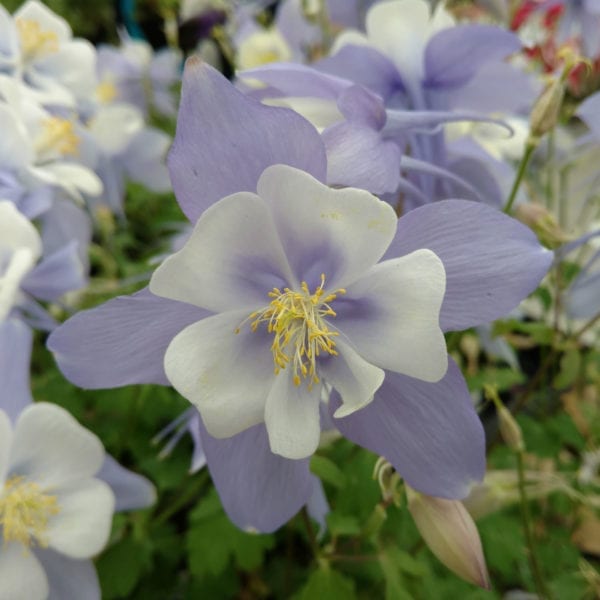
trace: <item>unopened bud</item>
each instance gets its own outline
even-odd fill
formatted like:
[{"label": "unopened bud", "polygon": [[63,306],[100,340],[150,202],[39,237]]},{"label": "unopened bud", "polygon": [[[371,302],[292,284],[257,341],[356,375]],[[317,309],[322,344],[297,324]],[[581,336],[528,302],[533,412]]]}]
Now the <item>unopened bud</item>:
[{"label": "unopened bud", "polygon": [[543,244],[550,248],[556,248],[569,240],[569,237],[563,232],[553,216],[548,211],[545,207],[537,203],[524,203],[516,207],[514,216],[533,230]]},{"label": "unopened bud", "polygon": [[489,590],[489,578],[479,535],[474,521],[460,501],[438,498],[419,493],[407,486],[408,507],[418,529],[427,545],[436,557],[447,567],[464,580]]},{"label": "unopened bud", "polygon": [[546,133],[554,128],[558,121],[565,93],[565,82],[559,77],[550,82],[536,101],[533,107],[530,118],[530,137],[535,140],[539,139]]},{"label": "unopened bud", "polygon": [[498,418],[500,432],[503,439],[509,448],[516,452],[523,452],[525,448],[521,429],[514,417],[510,412],[503,404],[499,397],[496,389],[492,386],[486,385],[484,388],[484,392],[487,398],[491,399],[494,403],[496,407]]}]

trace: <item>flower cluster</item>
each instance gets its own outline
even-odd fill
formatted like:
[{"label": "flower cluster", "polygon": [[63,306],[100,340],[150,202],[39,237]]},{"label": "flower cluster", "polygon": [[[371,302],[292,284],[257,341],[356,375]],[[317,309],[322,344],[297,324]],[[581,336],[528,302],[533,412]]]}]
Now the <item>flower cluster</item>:
[{"label": "flower cluster", "polygon": [[[167,456],[186,432],[193,438],[192,473],[207,467],[228,519],[245,532],[274,533],[303,508],[326,530],[327,497],[314,468],[314,455],[337,437],[379,456],[375,472],[384,498],[374,517],[402,498],[427,544],[443,562],[467,581],[490,587],[481,543],[468,510],[493,494],[486,488],[486,440],[470,376],[478,370],[479,346],[519,370],[519,356],[492,324],[509,316],[516,332],[530,332],[528,319],[551,320],[548,363],[596,333],[600,293],[600,262],[597,196],[600,98],[593,94],[575,109],[586,131],[573,135],[562,126],[569,77],[583,58],[565,49],[545,90],[518,33],[479,19],[483,10],[473,6],[470,20],[439,3],[415,0],[279,2],[266,17],[263,3],[182,2],[180,27],[165,8],[168,39],[183,38],[186,28],[206,23],[220,53],[235,69],[230,79],[196,54],[188,57],[180,77],[180,53],[172,48],[154,53],[146,43],[121,34],[121,47],[97,47],[73,37],[68,24],[36,0],[28,0],[14,15],[0,11],[0,179],[0,534],[0,597],[77,598],[79,580],[92,598],[101,594],[91,558],[106,545],[113,511],[150,505],[155,493],[150,482],[122,468],[104,451],[99,440],[55,404],[33,403],[29,374],[34,328],[50,332],[46,344],[65,378],[89,390],[151,384],[172,388],[192,405],[156,438],[175,432],[162,453]],[[171,189],[186,221],[142,289],[76,313],[58,326],[47,305],[87,285],[88,245],[105,207],[121,218],[130,179],[158,192]],[[527,441],[490,380],[476,389],[496,404],[500,433],[520,461],[518,478],[504,478],[526,498],[523,463]],[[585,12],[597,17],[596,2],[565,6],[552,41],[559,45]],[[176,133],[164,164],[170,137],[146,123],[159,115],[177,118]],[[578,43],[594,54],[587,27]],[[131,410],[131,430],[143,408],[142,399]],[[171,92],[182,78],[179,107]],[[538,2],[529,13],[560,3]],[[544,280],[550,283],[527,301]],[[506,19],[506,6],[493,13]]]}]

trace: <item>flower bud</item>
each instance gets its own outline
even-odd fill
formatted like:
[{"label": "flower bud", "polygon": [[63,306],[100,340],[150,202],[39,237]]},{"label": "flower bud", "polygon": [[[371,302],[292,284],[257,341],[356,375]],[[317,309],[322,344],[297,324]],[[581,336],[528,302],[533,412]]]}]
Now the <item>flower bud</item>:
[{"label": "flower bud", "polygon": [[503,406],[498,406],[497,411],[501,435],[508,447],[517,452],[522,452],[525,448],[523,439],[521,429],[517,422],[507,408]]},{"label": "flower bud", "polygon": [[533,230],[543,244],[550,248],[556,248],[569,240],[569,237],[563,232],[553,216],[545,207],[537,203],[523,203],[516,207],[514,216]]},{"label": "flower bud", "polygon": [[415,491],[407,486],[408,507],[418,529],[429,548],[442,563],[460,577],[469,582],[489,590],[489,578],[479,535],[475,523],[461,502],[457,500],[449,500],[425,495]]},{"label": "flower bud", "polygon": [[496,407],[498,418],[500,432],[503,439],[509,448],[516,452],[523,452],[525,448],[521,429],[514,417],[510,412],[503,404],[494,386],[486,385],[484,391],[486,397],[493,401]]},{"label": "flower bud", "polygon": [[530,135],[532,139],[538,139],[553,128],[557,124],[559,117],[561,108],[565,93],[565,84],[562,78],[557,78],[550,82],[536,101],[533,107],[530,118]]}]

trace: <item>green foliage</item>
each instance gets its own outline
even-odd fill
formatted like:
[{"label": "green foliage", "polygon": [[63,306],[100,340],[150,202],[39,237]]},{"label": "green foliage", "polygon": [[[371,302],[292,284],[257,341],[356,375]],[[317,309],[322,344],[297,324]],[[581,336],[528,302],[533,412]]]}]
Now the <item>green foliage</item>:
[{"label": "green foliage", "polygon": [[317,598],[320,600],[355,600],[356,596],[353,581],[340,573],[330,568],[324,568],[313,571],[305,585],[298,594],[294,596],[294,600],[314,600]]}]

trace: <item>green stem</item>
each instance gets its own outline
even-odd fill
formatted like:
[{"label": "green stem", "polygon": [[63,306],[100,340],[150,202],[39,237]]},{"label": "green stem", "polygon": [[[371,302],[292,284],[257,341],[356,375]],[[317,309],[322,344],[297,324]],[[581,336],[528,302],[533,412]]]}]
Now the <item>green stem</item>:
[{"label": "green stem", "polygon": [[158,513],[153,522],[154,525],[158,525],[166,521],[193,500],[197,499],[201,494],[202,488],[206,486],[208,479],[208,475],[206,469],[205,469],[197,475],[195,481],[190,483],[186,480],[185,492],[180,494],[171,502],[170,502],[162,512]]},{"label": "green stem", "polygon": [[528,552],[528,557],[531,571],[533,576],[537,594],[541,598],[545,600],[551,600],[551,596],[547,588],[536,556],[531,528],[531,517],[525,486],[524,457],[524,451],[516,452],[517,457],[518,473],[518,486],[520,498],[521,513]]},{"label": "green stem", "polygon": [[510,214],[520,186],[525,174],[528,165],[535,149],[537,145],[532,141],[528,139],[523,156],[519,165],[519,168],[507,201],[506,205],[503,210],[506,214]]},{"label": "green stem", "polygon": [[310,546],[314,556],[318,560],[320,557],[320,551],[315,532],[306,507],[303,507],[300,513],[303,522],[306,530]]}]

